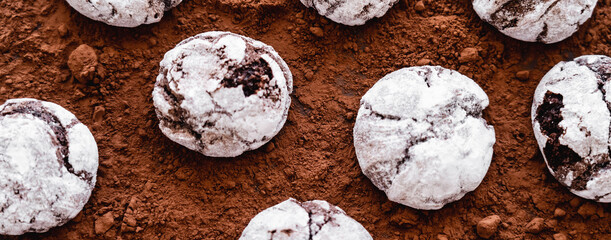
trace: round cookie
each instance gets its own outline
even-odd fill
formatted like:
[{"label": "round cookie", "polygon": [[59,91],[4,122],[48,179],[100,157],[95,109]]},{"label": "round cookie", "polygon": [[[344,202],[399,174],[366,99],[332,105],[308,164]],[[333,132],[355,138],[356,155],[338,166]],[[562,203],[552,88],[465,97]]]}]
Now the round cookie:
[{"label": "round cookie", "polygon": [[165,11],[167,11],[181,3],[182,0],[66,0],[73,8],[83,15],[91,19],[103,22],[109,25],[121,27],[136,27],[143,24],[149,24],[159,22],[163,16]]},{"label": "round cookie", "polygon": [[98,165],[98,152],[96,142],[89,130],[73,114],[56,104],[32,99],[11,99],[0,105],[0,235],[19,235],[29,232],[46,232],[51,228],[65,224],[80,212],[88,200],[95,185]]},{"label": "round cookie", "polygon": [[373,239],[367,230],[359,223],[347,215],[343,210],[336,206],[332,205],[325,201],[319,200],[309,201],[301,203],[291,198],[285,201],[267,209],[261,212],[254,217],[243,231],[240,240],[267,240],[271,239],[276,240],[282,239],[303,240],[338,240],[342,239],[361,240],[369,240]]},{"label": "round cookie", "polygon": [[319,14],[326,17],[335,22],[346,25],[352,26],[365,24],[366,21],[376,17],[381,17],[399,0],[355,0],[351,1],[331,0],[301,0],[301,3],[310,8],[314,8]]},{"label": "round cookie", "polygon": [[590,18],[598,0],[524,0],[520,1],[508,0],[472,0],[474,9],[480,18],[494,26],[506,35],[519,40],[530,42],[542,42],[548,44],[559,42],[569,37],[577,31],[579,26]]},{"label": "round cookie", "polygon": [[247,37],[227,32],[207,32],[184,40],[166,54],[160,64],[161,68],[153,92],[153,99],[157,115],[160,121],[159,127],[168,138],[188,148],[212,157],[232,157],[240,155],[245,151],[256,149],[265,144],[280,131],[286,120],[291,100],[289,95],[292,91],[292,76],[288,67],[272,47]]},{"label": "round cookie", "polygon": [[460,199],[468,192],[473,191],[481,182],[486,174],[491,161],[495,139],[495,129],[486,123],[481,112],[490,104],[486,93],[471,79],[455,71],[436,66],[424,66],[400,69],[387,75],[380,80],[362,97],[353,133],[356,153],[361,169],[377,188],[385,192],[390,200],[418,209],[440,209],[446,204]]},{"label": "round cookie", "polygon": [[531,115],[535,136],[548,168],[552,175],[572,192],[581,197],[601,202],[611,202],[611,161],[609,156],[611,143],[611,96],[607,93],[611,92],[611,57],[599,55],[589,55],[580,57],[568,62],[560,62],[543,77],[535,92]]}]

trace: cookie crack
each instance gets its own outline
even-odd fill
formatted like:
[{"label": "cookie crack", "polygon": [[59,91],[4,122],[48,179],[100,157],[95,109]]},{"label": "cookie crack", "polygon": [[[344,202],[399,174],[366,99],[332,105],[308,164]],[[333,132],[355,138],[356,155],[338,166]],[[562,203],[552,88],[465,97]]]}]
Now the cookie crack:
[{"label": "cookie crack", "polygon": [[271,234],[269,240],[273,240],[274,239],[274,235],[277,231],[275,229],[268,232],[272,233]]},{"label": "cookie crack", "polygon": [[610,195],[611,195],[611,192],[609,192],[607,193],[602,195],[596,196],[595,195],[594,200],[598,202],[599,200],[600,202],[600,199],[604,198]]},{"label": "cookie crack", "polygon": [[363,17],[371,12],[371,7],[372,9],[373,5],[372,3],[369,3],[363,7],[359,13],[355,15],[355,18],[359,18]]},{"label": "cookie crack", "polygon": [[[312,217],[312,213],[306,210],[306,211],[308,214],[309,219],[308,222],[309,238],[307,239],[312,240],[313,240],[313,238],[315,234],[313,234],[312,226],[313,222]],[[303,209],[303,206],[302,207]],[[305,208],[304,209],[305,211]]]},{"label": "cookie crack", "polygon": [[[519,18],[523,17],[527,12],[533,10],[533,0],[526,2],[522,0],[510,0],[499,7],[495,12],[490,15],[490,21],[498,25],[501,30],[503,30],[507,28],[516,27],[519,20]],[[514,13],[517,15],[513,18],[508,18],[508,13]]]},{"label": "cookie crack", "polygon": [[[159,81],[159,85],[163,91],[163,95],[166,101],[172,108],[167,112],[171,117],[165,115],[158,111],[157,112],[162,124],[166,125],[166,127],[174,129],[184,129],[197,140],[197,145],[201,148],[205,147],[201,140],[202,136],[199,132],[195,131],[191,125],[186,123],[188,113],[184,109],[180,107],[185,97],[180,94],[172,90],[169,86],[167,78],[163,78]],[[178,119],[171,118],[173,117],[178,118]]]},{"label": "cookie crack", "polygon": [[0,116],[4,117],[9,115],[20,114],[28,114],[45,122],[50,127],[54,134],[55,140],[59,147],[56,153],[58,161],[69,173],[90,184],[93,178],[92,174],[83,170],[75,171],[73,166],[69,160],[69,150],[68,133],[66,127],[61,122],[58,117],[51,112],[39,102],[31,101],[26,102],[12,103],[7,104],[0,112]]},{"label": "cookie crack", "polygon": [[[452,99],[449,103],[438,110],[439,114],[427,114],[423,119],[430,124],[423,134],[417,135],[410,135],[407,141],[404,152],[403,157],[398,160],[393,159],[379,162],[369,167],[366,171],[367,174],[375,185],[382,190],[388,189],[393,183],[396,177],[410,160],[410,149],[415,146],[433,139],[447,140],[448,136],[435,131],[435,122],[439,122],[445,119],[449,116],[454,115],[456,111],[460,109],[464,110],[466,116],[459,121],[446,123],[449,129],[464,124],[468,117],[481,118],[482,116],[483,107],[476,101],[476,96],[469,96],[463,99]],[[381,119],[389,119],[397,121],[407,120],[399,117],[377,113],[371,109],[373,107],[364,101],[363,107],[371,112],[371,115]],[[394,173],[388,174],[381,174],[380,170],[385,168],[395,168]],[[461,104],[456,104],[456,102],[465,102],[470,103],[471,107]],[[422,120],[414,118],[410,118],[414,123],[421,122]],[[380,175],[381,176],[377,178],[370,176]]]},{"label": "cookie crack", "polygon": [[388,114],[383,114],[373,110],[372,107],[372,105],[366,102],[363,102],[363,108],[370,111],[370,115],[385,120],[391,120],[398,121],[403,120],[401,117]]},{"label": "cookie crack", "polygon": [[[572,185],[577,186],[577,190],[585,190],[587,184],[592,178],[596,174],[605,169],[609,169],[611,166],[611,162],[609,156],[611,153],[611,147],[607,147],[607,154],[600,154],[592,157],[594,159],[603,161],[598,161],[594,164],[584,164],[587,166],[577,166],[580,168],[574,171],[580,170],[580,174],[573,180]],[[607,67],[605,64],[598,62],[591,64],[586,62],[588,60],[578,60],[578,64],[585,66],[589,69],[596,74],[598,80],[597,85],[597,89],[601,94],[602,100],[606,105],[611,117],[611,103],[607,102],[606,97],[606,91],[604,87],[608,80],[611,76],[611,67]],[[611,125],[609,128],[611,134]],[[609,146],[609,137],[607,140]]]},{"label": "cookie crack", "polygon": [[543,42],[546,37],[547,37],[548,33],[548,24],[545,22],[543,26],[543,28],[541,32],[537,35],[536,40],[539,42]]},{"label": "cookie crack", "polygon": [[[537,35],[536,40],[539,42],[544,42],[544,41],[547,36],[549,32],[547,21],[546,23],[545,21],[541,32]],[[560,1],[561,0],[556,0],[551,4],[550,4],[546,10],[544,12],[539,18],[539,20],[540,20],[546,16],[547,16],[548,12],[552,10]]]},{"label": "cookie crack", "polygon": [[556,0],[551,4],[550,4],[546,10],[544,12],[539,18],[539,20],[546,16],[552,8],[556,6],[560,1],[561,0]]},{"label": "cookie crack", "polygon": [[[303,202],[305,203],[295,202],[308,213],[309,221],[308,219],[309,238],[310,240],[317,235],[324,226],[335,221],[334,214],[342,214],[342,211],[338,210],[337,207],[330,205],[329,206],[330,209],[328,211],[319,206],[315,203],[311,202]],[[324,218],[322,223],[318,223],[313,220],[315,215],[320,215]],[[313,226],[317,226],[317,230],[315,232]]]},{"label": "cookie crack", "polygon": [[[417,74],[421,77],[422,77],[428,88],[432,87],[431,86],[430,82],[431,78],[431,76],[433,73],[433,68],[439,70],[441,69],[438,67],[427,67],[417,71]],[[437,73],[439,77],[442,72],[443,71],[441,71],[438,71]]]},{"label": "cookie crack", "polygon": [[558,125],[563,120],[562,111],[564,107],[562,95],[547,91],[544,97],[543,102],[537,109],[535,119],[540,125],[541,133],[547,137],[546,145],[543,149],[543,153],[547,158],[548,164],[563,185],[564,180],[569,172],[574,171],[576,175],[569,187],[576,190],[585,190],[588,179],[585,178],[592,166],[585,166],[581,164],[582,158],[573,150],[568,146],[560,143],[560,137],[565,133],[565,129]]},{"label": "cookie crack", "polygon": [[[162,81],[160,85],[163,89],[166,100],[172,107],[170,115],[177,117],[179,119],[174,119],[170,117],[159,114],[166,126],[175,129],[183,129],[190,133],[197,141],[200,148],[204,149],[207,145],[202,140],[202,133],[196,131],[192,125],[187,123],[189,116],[188,111],[180,107],[180,106],[185,97],[180,94],[171,90],[166,82]],[[232,117],[232,113],[223,109],[212,97],[209,92],[205,92],[210,96],[211,101],[215,109],[207,112],[201,117],[209,117],[215,114],[220,114],[225,115],[231,118]],[[245,139],[232,129],[228,129],[228,133],[236,140],[244,144],[249,147],[253,144],[260,141],[265,141],[268,137],[264,137],[260,140],[255,140],[249,141]],[[213,121],[206,121],[199,127],[205,128],[214,126],[217,122]],[[222,137],[207,139],[210,144],[222,139]]]},{"label": "cookie crack", "polygon": [[[332,3],[331,2],[327,2],[325,3],[330,5],[323,13],[322,9],[317,9],[315,4],[313,4],[316,10],[319,11],[320,14],[324,16],[332,15],[336,10],[347,2],[347,0],[340,0]],[[323,1],[319,1],[319,3],[323,4]]]}]

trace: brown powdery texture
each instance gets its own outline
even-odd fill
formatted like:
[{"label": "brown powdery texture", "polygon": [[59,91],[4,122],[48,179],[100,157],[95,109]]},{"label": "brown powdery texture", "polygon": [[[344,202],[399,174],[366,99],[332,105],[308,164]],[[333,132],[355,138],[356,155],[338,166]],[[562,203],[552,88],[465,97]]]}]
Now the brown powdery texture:
[{"label": "brown powdery texture", "polygon": [[[90,127],[98,143],[100,158],[98,181],[91,199],[80,215],[70,222],[45,234],[28,234],[17,239],[237,239],[246,225],[257,213],[290,197],[303,201],[322,199],[340,207],[361,224],[377,239],[477,239],[476,223],[488,215],[499,215],[503,221],[491,239],[550,239],[557,234],[573,239],[611,239],[611,206],[577,198],[550,175],[538,150],[530,122],[530,109],[533,93],[541,77],[558,62],[589,54],[611,55],[611,0],[600,0],[592,18],[574,35],[561,43],[550,45],[520,42],[505,36],[478,18],[468,1],[424,0],[416,12],[416,0],[398,2],[385,16],[358,27],[349,27],[333,23],[297,1],[281,0],[190,0],[169,11],[160,23],[131,29],[112,27],[86,18],[70,8],[63,0],[32,1],[0,1],[0,101],[12,98],[31,97],[55,102],[74,112],[83,123]],[[361,173],[353,148],[352,131],[360,97],[384,75],[404,67],[427,64],[438,65],[458,71],[474,79],[488,94],[491,103],[482,116],[497,129],[497,141],[490,170],[478,189],[438,211],[419,211],[391,202]],[[273,46],[288,64],[295,78],[293,100],[287,123],[281,132],[266,146],[233,159],[214,159],[186,149],[164,137],[158,128],[151,97],[151,93],[163,54],[185,38],[211,30],[229,31],[248,36]],[[67,63],[70,53],[83,43],[95,49],[99,62],[92,80],[82,84],[72,76]],[[546,219],[542,231],[535,233],[527,232],[527,224],[537,217]],[[567,213],[553,220],[556,208]],[[518,79],[516,72],[529,72]]]}]

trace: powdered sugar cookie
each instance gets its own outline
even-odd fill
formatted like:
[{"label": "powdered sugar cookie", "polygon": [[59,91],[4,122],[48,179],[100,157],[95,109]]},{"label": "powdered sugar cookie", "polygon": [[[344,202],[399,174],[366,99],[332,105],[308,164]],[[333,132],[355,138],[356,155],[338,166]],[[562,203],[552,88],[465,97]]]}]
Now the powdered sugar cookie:
[{"label": "powdered sugar cookie", "polygon": [[451,202],[458,200],[478,186],[486,174],[492,158],[495,135],[493,127],[488,125],[482,117],[482,112],[489,104],[488,98],[484,91],[472,80],[458,72],[440,67],[423,66],[402,69],[389,74],[377,82],[362,98],[354,129],[354,143],[357,157],[363,173],[380,189],[384,191],[390,200],[418,209],[438,209]]},{"label": "powdered sugar cookie", "polygon": [[601,202],[611,202],[611,161],[609,157],[611,142],[610,128],[611,124],[611,98],[608,94],[611,90],[611,57],[596,55],[589,55],[580,57],[568,62],[560,62],[545,75],[536,90],[532,110],[532,116],[534,133],[549,170],[556,178],[560,182],[576,195]]},{"label": "powdered sugar cookie", "polygon": [[232,157],[240,155],[245,151],[256,149],[265,144],[280,131],[286,120],[291,100],[289,95],[292,91],[292,76],[288,67],[273,48],[261,42],[239,35],[227,32],[207,32],[184,40],[167,53],[160,64],[161,68],[153,93],[153,99],[162,132],[172,140],[191,149],[213,157]]},{"label": "powdered sugar cookie", "polygon": [[79,213],[88,200],[95,185],[98,165],[98,154],[96,142],[87,127],[78,121],[74,115],[56,104],[32,99],[12,99],[0,106],[0,235],[19,235],[29,232],[46,232],[51,228],[65,224]]},{"label": "powdered sugar cookie", "polygon": [[581,25],[590,18],[597,2],[597,0],[528,0],[517,1],[507,0],[473,0],[473,6],[478,15],[485,21],[489,23],[506,35],[519,40],[530,42],[556,43],[569,37],[576,32]]},{"label": "powdered sugar cookie", "polygon": [[124,27],[136,27],[143,24],[149,24],[159,22],[163,16],[165,11],[167,11],[181,3],[182,0],[66,0],[73,8],[85,16],[96,21],[100,21],[113,26]]},{"label": "powdered sugar cookie", "polygon": [[308,7],[314,8],[319,14],[326,17],[335,22],[351,26],[358,25],[362,25],[369,20],[376,17],[381,17],[399,0],[358,0],[350,1],[328,0],[301,0],[301,3]]},{"label": "powdered sugar cookie", "polygon": [[250,222],[241,235],[240,240],[267,240],[271,239],[316,240],[332,240],[336,239],[367,240],[373,239],[366,229],[359,223],[347,215],[343,210],[336,206],[332,205],[325,201],[317,200],[305,202],[301,203],[292,198],[267,209],[255,216]]}]

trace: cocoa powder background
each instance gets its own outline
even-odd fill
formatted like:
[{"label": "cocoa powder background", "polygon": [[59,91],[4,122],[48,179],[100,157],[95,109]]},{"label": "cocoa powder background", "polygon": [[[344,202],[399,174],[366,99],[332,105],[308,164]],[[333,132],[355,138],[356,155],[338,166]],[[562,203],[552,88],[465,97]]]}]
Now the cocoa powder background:
[{"label": "cocoa powder background", "polygon": [[[530,122],[530,110],[534,89],[543,75],[557,62],[586,54],[611,55],[611,0],[600,0],[592,18],[572,37],[558,44],[525,43],[506,37],[478,18],[468,0],[427,0],[419,4],[413,0],[400,1],[385,16],[358,27],[348,27],[333,23],[293,0],[186,0],[157,23],[132,29],[112,27],[86,18],[70,8],[63,0],[0,1],[0,102],[10,98],[32,97],[57,103],[71,111],[92,130],[99,146],[100,164],[96,186],[90,201],[74,220],[45,234],[29,234],[13,239],[237,239],[251,218],[259,212],[290,197],[303,201],[323,199],[340,207],[367,228],[375,239],[477,239],[476,224],[484,217],[495,214],[501,216],[501,224],[493,239],[551,239],[560,233],[571,239],[611,239],[611,206],[581,199],[573,195],[549,174],[534,139]],[[352,130],[360,98],[378,79],[396,69],[421,64],[430,64],[458,70],[476,81],[490,96],[490,105],[484,116],[495,128],[498,137],[491,166],[480,188],[438,211],[419,211],[391,202],[360,171],[352,145]],[[266,146],[233,159],[207,158],[170,141],[158,130],[151,93],[162,55],[184,38],[210,30],[231,31],[260,40],[274,47],[289,65],[295,78],[295,89],[289,118],[283,130]],[[73,79],[67,63],[69,54],[82,43],[93,47],[99,59],[95,78],[86,85]],[[533,225],[541,231],[532,234]]]}]

